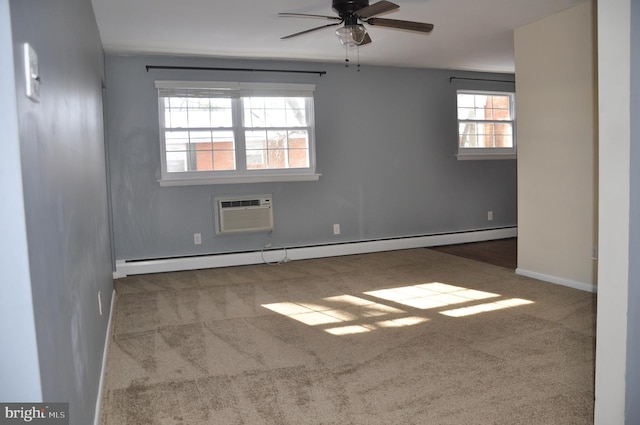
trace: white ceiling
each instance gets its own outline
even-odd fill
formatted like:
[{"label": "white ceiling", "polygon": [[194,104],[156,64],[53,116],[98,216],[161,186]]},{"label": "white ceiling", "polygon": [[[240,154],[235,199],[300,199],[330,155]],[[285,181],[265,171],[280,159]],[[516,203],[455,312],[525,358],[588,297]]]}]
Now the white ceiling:
[{"label": "white ceiling", "polygon": [[[93,6],[105,51],[112,53],[150,53],[242,58],[261,58],[331,62],[345,61],[345,50],[339,43],[331,27],[286,40],[280,37],[333,22],[324,19],[279,17],[277,12],[289,12],[328,15],[336,15],[331,9],[331,0],[92,0]],[[513,29],[538,20],[579,4],[585,0],[393,0],[401,9],[383,16],[387,18],[433,23],[436,27],[429,35],[379,27],[367,27],[373,42],[359,49],[360,64],[499,72],[514,72]],[[349,50],[351,62],[357,60],[357,52]]]}]

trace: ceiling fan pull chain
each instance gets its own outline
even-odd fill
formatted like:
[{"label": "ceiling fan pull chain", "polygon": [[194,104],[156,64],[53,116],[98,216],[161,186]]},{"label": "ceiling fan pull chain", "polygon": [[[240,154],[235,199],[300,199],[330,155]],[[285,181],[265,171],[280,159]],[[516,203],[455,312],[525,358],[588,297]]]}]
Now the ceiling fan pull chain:
[{"label": "ceiling fan pull chain", "polygon": [[346,45],[345,47],[345,67],[348,68],[349,66],[348,49]]},{"label": "ceiling fan pull chain", "polygon": [[356,47],[357,51],[357,72],[360,72],[360,59],[359,50],[360,46],[359,45]]}]

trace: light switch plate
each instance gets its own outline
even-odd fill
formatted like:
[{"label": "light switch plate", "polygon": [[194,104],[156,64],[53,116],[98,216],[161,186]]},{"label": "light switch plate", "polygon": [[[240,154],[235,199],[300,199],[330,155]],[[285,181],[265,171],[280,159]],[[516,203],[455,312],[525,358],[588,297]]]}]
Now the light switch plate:
[{"label": "light switch plate", "polygon": [[24,43],[24,62],[25,74],[26,96],[35,102],[39,102],[40,94],[40,80],[37,55],[34,49],[28,43]]}]

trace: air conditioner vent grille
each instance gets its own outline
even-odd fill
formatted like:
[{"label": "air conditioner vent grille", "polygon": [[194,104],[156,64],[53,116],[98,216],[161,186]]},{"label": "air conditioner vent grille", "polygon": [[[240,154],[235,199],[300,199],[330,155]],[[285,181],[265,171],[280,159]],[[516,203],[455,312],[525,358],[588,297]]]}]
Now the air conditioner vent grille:
[{"label": "air conditioner vent grille", "polygon": [[221,208],[243,207],[248,206],[260,206],[261,204],[259,199],[253,199],[251,200],[242,200],[226,201],[222,201],[221,204]]}]

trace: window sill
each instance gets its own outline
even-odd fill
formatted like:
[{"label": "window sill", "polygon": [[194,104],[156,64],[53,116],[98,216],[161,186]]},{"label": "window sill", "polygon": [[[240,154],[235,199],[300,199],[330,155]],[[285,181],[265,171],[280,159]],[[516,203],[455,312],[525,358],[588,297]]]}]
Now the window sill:
[{"label": "window sill", "polygon": [[223,177],[200,177],[178,178],[165,178],[158,181],[162,187],[181,186],[204,185],[229,184],[250,183],[285,182],[315,181],[319,180],[321,174],[264,174],[260,175],[229,176]]},{"label": "window sill", "polygon": [[461,154],[457,154],[456,156],[458,160],[510,160],[517,159],[517,154],[513,153],[505,154],[472,154],[463,153]]}]

